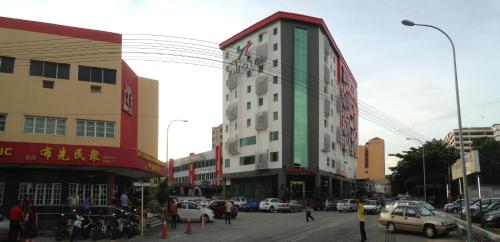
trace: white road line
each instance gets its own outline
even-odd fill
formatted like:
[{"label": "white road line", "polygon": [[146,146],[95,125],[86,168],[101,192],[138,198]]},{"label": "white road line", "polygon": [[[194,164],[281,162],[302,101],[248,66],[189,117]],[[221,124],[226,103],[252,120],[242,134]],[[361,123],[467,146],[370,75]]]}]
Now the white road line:
[{"label": "white road line", "polygon": [[301,240],[306,238],[310,236],[304,236],[299,238],[297,238],[290,241],[293,242]]}]

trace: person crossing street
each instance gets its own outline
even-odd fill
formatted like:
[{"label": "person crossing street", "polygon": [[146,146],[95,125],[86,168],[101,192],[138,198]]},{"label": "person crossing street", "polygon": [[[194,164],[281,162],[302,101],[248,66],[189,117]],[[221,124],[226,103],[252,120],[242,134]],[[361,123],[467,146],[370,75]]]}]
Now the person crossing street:
[{"label": "person crossing street", "polygon": [[358,198],[357,203],[357,209],[359,224],[361,236],[361,242],[363,242],[367,240],[365,228],[365,211],[362,199],[360,198]]}]

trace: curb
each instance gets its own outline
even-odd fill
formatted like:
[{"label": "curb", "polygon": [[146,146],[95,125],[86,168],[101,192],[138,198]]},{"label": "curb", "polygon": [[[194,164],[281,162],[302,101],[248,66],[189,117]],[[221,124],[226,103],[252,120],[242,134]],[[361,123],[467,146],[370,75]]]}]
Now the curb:
[{"label": "curb", "polygon": [[[481,228],[473,224],[472,226],[473,230],[473,233],[478,234],[489,239],[493,241],[500,242],[500,235],[498,235],[496,234]],[[450,217],[457,222],[462,229],[465,229],[467,226],[466,222],[453,216],[448,216]]]}]

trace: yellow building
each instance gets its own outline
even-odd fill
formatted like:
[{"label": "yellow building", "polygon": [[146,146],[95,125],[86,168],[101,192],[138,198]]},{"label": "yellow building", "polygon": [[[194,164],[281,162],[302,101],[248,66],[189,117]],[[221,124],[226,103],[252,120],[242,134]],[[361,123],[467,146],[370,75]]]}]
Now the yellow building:
[{"label": "yellow building", "polygon": [[357,170],[356,168],[357,179],[369,179],[373,181],[377,181],[385,179],[385,149],[384,140],[380,138],[376,137],[367,142],[364,146],[362,145],[358,146]]},{"label": "yellow building", "polygon": [[0,17],[0,212],[4,212],[17,200],[32,196],[35,206],[60,206],[66,204],[68,196],[73,193],[79,194],[81,198],[87,194],[92,197],[94,206],[108,205],[116,192],[122,192],[130,188],[132,182],[138,179],[149,179],[165,174],[165,166],[157,160],[158,132],[158,81],[138,77],[122,58],[122,38],[120,34],[31,21]]}]

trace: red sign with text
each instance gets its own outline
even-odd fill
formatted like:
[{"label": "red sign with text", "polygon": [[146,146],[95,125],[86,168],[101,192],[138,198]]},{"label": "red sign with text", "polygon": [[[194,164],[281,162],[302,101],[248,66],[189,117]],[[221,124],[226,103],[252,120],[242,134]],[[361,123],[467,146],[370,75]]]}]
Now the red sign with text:
[{"label": "red sign with text", "polygon": [[71,145],[36,143],[6,142],[0,142],[0,164],[40,165],[59,166],[102,167],[124,168],[140,170],[151,174],[164,176],[165,172],[164,166],[149,156],[135,149],[130,149],[110,147]]},{"label": "red sign with text", "polygon": [[195,171],[194,164],[195,163],[190,163],[189,166],[189,182],[191,186],[194,186],[196,181]]},{"label": "red sign with text", "polygon": [[174,182],[174,159],[170,159],[169,161],[168,168],[169,166],[168,173],[168,182],[169,184],[173,184]]},{"label": "red sign with text", "polygon": [[216,146],[215,149],[215,175],[217,179],[215,183],[215,185],[220,186],[222,185],[222,182],[220,178],[222,177],[223,173],[222,167],[222,163],[221,146]]}]

